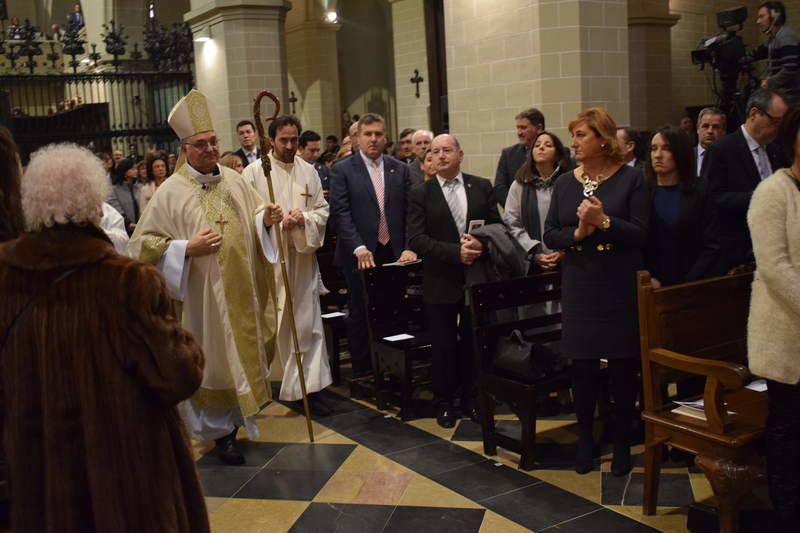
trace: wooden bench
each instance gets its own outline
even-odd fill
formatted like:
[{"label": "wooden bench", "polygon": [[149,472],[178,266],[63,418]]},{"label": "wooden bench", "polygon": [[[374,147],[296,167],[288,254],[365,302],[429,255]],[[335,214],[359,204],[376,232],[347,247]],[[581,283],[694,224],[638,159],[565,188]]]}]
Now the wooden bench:
[{"label": "wooden bench", "polygon": [[[431,346],[427,328],[427,318],[422,299],[422,262],[401,266],[383,266],[361,272],[367,304],[367,317],[370,351],[374,373],[374,392],[378,409],[385,409],[390,405],[399,405],[401,420],[410,420],[414,414],[412,398],[414,390],[423,383],[418,379],[430,366]],[[412,335],[410,339],[390,341],[384,338],[401,334]]]},{"label": "wooden bench", "polygon": [[[651,516],[656,510],[663,445],[668,445],[695,455],[695,464],[706,474],[718,502],[721,533],[738,532],[738,505],[749,493],[754,482],[763,475],[760,456],[767,410],[767,393],[744,388],[752,378],[746,366],[746,329],[749,310],[751,273],[731,275],[659,289],[652,289],[648,272],[639,272],[637,278],[644,401],[645,443],[643,513]],[[676,380],[677,373],[704,377],[704,420],[672,412],[676,406],[663,393],[668,383]]]},{"label": "wooden bench", "polygon": [[[469,289],[473,332],[474,350],[477,368],[481,423],[484,451],[487,455],[497,455],[497,445],[521,454],[519,468],[525,470],[533,470],[535,462],[537,403],[551,393],[570,388],[571,382],[567,369],[533,382],[527,382],[496,369],[493,364],[497,337],[508,336],[515,328],[521,331],[540,330],[532,335],[526,335],[529,340],[542,343],[560,340],[561,334],[560,326],[561,316],[560,312],[520,319],[515,318],[517,307],[533,304],[560,301],[560,273],[546,273],[535,276],[504,281],[473,285]],[[521,440],[514,439],[495,430],[495,406],[501,403],[508,404],[521,420]]]}]

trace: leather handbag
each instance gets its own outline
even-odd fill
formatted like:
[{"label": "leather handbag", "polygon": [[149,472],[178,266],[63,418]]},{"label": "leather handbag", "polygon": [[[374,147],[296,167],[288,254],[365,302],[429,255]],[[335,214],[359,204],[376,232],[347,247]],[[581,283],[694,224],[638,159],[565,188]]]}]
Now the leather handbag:
[{"label": "leather handbag", "polygon": [[493,362],[494,369],[504,375],[529,383],[537,381],[554,374],[563,369],[563,362],[559,355],[559,341],[540,343],[527,340],[520,330],[514,330],[506,337],[498,337]]}]

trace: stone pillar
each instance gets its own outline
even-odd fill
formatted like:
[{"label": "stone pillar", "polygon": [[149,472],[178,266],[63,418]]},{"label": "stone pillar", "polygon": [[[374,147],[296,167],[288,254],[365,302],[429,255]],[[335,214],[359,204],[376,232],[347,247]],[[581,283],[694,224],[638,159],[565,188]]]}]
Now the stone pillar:
[{"label": "stone pillar", "polygon": [[628,20],[629,32],[628,45],[630,53],[629,60],[631,100],[631,127],[641,130],[653,131],[660,126],[672,122],[674,113],[672,82],[672,54],[671,29],[680,19],[680,15],[669,14],[669,0],[652,0],[645,2],[629,0]]},{"label": "stone pillar", "polygon": [[627,0],[521,0],[502,2],[487,0],[445,0],[445,21],[450,129],[461,141],[465,152],[465,171],[493,179],[501,149],[516,142],[513,117],[521,110],[535,105],[545,114],[547,127],[568,144],[567,124],[580,110],[590,106],[606,107],[621,125],[630,122],[629,99]]},{"label": "stone pillar", "polygon": [[[215,125],[223,150],[239,148],[235,130],[236,122],[245,119],[253,120],[253,101],[258,92],[266,89],[275,94],[281,102],[282,113],[287,111],[288,97],[285,20],[290,4],[287,0],[191,0],[192,10],[183,16],[195,35],[207,28],[211,31],[211,41],[195,43],[195,72],[197,88],[209,97],[214,106]],[[267,99],[263,104],[264,117],[272,116],[273,108]]]},{"label": "stone pillar", "polygon": [[339,23],[329,23],[324,20],[325,13],[320,2],[312,1],[294,1],[286,20],[287,50],[289,81],[289,91],[294,92],[297,99],[296,106],[296,113],[304,128],[314,130],[322,136],[334,134],[338,136],[341,130],[339,68],[337,51],[337,32],[340,28]]},{"label": "stone pillar", "polygon": [[[395,71],[395,84],[398,128],[400,130],[410,127],[417,129],[430,129],[430,104],[426,39],[424,13],[424,0],[390,0],[392,11],[392,17]],[[409,81],[414,75],[415,68],[424,80],[419,86],[419,98],[416,97],[416,85]]]}]

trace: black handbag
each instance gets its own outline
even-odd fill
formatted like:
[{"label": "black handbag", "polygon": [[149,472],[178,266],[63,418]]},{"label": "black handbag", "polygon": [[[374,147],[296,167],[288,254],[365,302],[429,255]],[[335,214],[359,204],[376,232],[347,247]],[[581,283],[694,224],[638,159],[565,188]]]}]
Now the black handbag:
[{"label": "black handbag", "polygon": [[529,383],[535,382],[558,372],[564,368],[563,362],[559,355],[560,342],[556,341],[544,343],[533,342],[526,339],[519,330],[513,330],[508,337],[498,337],[493,362],[494,370],[503,375]]}]

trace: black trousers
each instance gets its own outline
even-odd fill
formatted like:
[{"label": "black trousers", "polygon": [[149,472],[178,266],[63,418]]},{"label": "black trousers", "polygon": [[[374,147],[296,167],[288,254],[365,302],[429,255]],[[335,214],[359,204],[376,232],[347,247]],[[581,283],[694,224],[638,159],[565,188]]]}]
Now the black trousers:
[{"label": "black trousers", "polygon": [[[610,390],[614,403],[613,417],[614,421],[614,447],[630,446],[631,427],[635,417],[635,402],[640,386],[637,376],[640,363],[639,359],[609,359],[608,366],[610,377]],[[578,359],[572,361],[573,395],[580,436],[584,441],[591,440],[594,415],[600,389],[599,379],[600,363],[599,359]]]},{"label": "black trousers", "polygon": [[[354,376],[362,376],[373,371],[370,355],[366,309],[366,300],[360,272],[356,269],[345,269],[345,279],[348,291],[348,301],[349,313],[347,325],[349,350]],[[377,245],[373,255],[376,265],[392,262],[397,259],[392,251],[391,242],[384,245]]]},{"label": "black trousers", "polygon": [[455,304],[426,304],[433,356],[432,367],[433,391],[437,403],[452,403],[458,398],[468,401],[472,400],[476,393],[476,375],[472,341],[471,323],[469,308],[462,303]]},{"label": "black trousers", "polygon": [[783,527],[780,531],[796,531],[797,523],[800,517],[800,385],[790,385],[768,380],[768,413],[766,431],[766,447],[767,475],[770,497],[776,514]]}]

